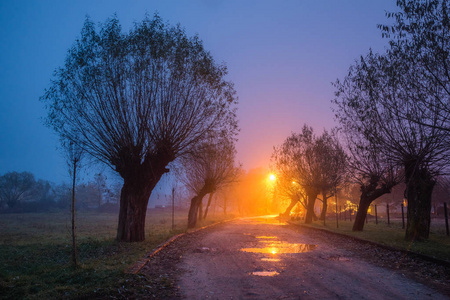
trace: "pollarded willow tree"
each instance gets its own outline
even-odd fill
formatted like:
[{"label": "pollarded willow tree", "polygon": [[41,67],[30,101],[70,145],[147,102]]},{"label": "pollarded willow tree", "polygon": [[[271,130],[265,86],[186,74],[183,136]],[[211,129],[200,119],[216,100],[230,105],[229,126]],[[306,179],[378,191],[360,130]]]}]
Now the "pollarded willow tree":
[{"label": "pollarded willow tree", "polygon": [[[315,218],[314,209],[315,201],[320,192],[326,195],[342,181],[345,171],[345,161],[346,157],[344,152],[338,141],[325,131],[320,137],[315,136],[312,127],[305,125],[300,134],[293,133],[280,147],[276,147],[272,156],[274,167],[280,178],[282,178],[285,185],[291,183],[292,187],[283,189],[290,195],[291,203],[288,208],[292,209],[298,200],[305,199],[306,207],[306,212],[305,223],[311,223],[313,218]],[[326,206],[326,197],[324,200],[324,209]],[[290,210],[286,210],[284,214],[288,214]]]},{"label": "pollarded willow tree", "polygon": [[348,158],[346,166],[348,170],[348,179],[359,186],[360,190],[360,199],[357,212],[352,230],[359,231],[363,230],[368,210],[372,202],[383,195],[391,192],[392,188],[403,180],[403,176],[402,167],[395,163],[381,151],[377,145],[369,142],[361,132],[355,129],[352,123],[348,123],[342,122],[341,127],[345,137],[348,155]]},{"label": "pollarded willow tree", "polygon": [[346,172],[347,156],[338,139],[335,133],[330,134],[325,130],[322,135],[317,138],[315,149],[321,172],[319,187],[322,195],[322,209],[320,219],[323,220],[326,218],[328,203],[328,198],[336,196],[337,188],[345,182],[346,178]]},{"label": "pollarded willow tree", "polygon": [[121,192],[117,240],[131,242],[145,240],[144,226],[148,202],[151,193],[163,174],[168,172],[167,165],[190,150],[212,131],[224,131],[233,136],[237,129],[235,110],[236,98],[232,84],[224,79],[227,71],[225,66],[216,64],[209,52],[205,50],[198,37],[188,37],[180,26],[172,27],[165,23],[157,15],[152,19],[146,17],[141,23],[136,23],[128,33],[123,33],[117,17],[107,20],[98,30],[88,18],[82,28],[81,36],[69,50],[64,65],[56,70],[51,86],[42,97],[48,110],[47,124],[51,127],[65,140],[72,142],[100,161],[108,165],[122,177],[124,182]]},{"label": "pollarded willow tree", "polygon": [[388,161],[403,168],[406,187],[405,195],[408,201],[406,239],[411,240],[428,238],[430,227],[431,195],[436,181],[436,177],[448,164],[449,160],[447,143],[450,133],[438,127],[424,125],[416,120],[424,120],[428,123],[438,123],[438,116],[430,113],[425,107],[419,109],[411,103],[416,99],[429,97],[428,92],[408,85],[407,80],[423,80],[415,70],[416,66],[406,64],[391,56],[389,50],[385,55],[379,55],[371,52],[351,67],[348,74],[343,81],[337,81],[335,85],[337,89],[336,93],[337,115],[339,120],[354,132],[363,136],[365,141],[384,156]]},{"label": "pollarded willow tree", "polygon": [[240,170],[235,164],[235,159],[236,151],[232,139],[225,137],[213,139],[200,144],[196,147],[187,155],[181,159],[182,171],[180,178],[185,185],[194,195],[191,201],[188,217],[188,228],[192,228],[196,226],[198,217],[202,210],[202,200],[206,194],[210,194],[210,198],[207,207],[209,206],[213,193],[222,188],[236,181]]},{"label": "pollarded willow tree", "polygon": [[[303,189],[294,179],[296,175],[291,172],[295,171],[293,169],[288,167],[290,166],[278,164],[275,168],[277,174],[275,183],[276,185],[277,196],[280,198],[287,198],[289,204],[286,208],[282,215],[286,217],[290,215],[292,209],[299,203],[305,210],[307,207],[307,200]],[[275,155],[271,158],[274,159]]]}]

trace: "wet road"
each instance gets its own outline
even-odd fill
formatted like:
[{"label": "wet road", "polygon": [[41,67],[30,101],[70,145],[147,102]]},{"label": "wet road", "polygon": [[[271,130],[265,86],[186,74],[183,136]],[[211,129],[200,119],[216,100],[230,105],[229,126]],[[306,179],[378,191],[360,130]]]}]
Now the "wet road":
[{"label": "wet road", "polygon": [[355,257],[349,252],[331,243],[321,235],[307,234],[280,223],[274,218],[265,217],[237,220],[218,227],[193,243],[183,256],[178,267],[183,271],[178,282],[179,290],[184,298],[191,299],[450,299],[424,285],[413,281],[405,277],[400,273],[377,267]]}]

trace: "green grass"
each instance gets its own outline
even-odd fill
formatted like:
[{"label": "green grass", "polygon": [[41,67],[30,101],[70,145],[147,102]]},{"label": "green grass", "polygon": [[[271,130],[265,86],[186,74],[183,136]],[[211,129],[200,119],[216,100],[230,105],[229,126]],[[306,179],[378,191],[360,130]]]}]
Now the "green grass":
[{"label": "green grass", "polygon": [[[139,243],[119,243],[115,241],[118,214],[108,213],[79,212],[77,221],[78,249],[80,268],[73,268],[70,263],[71,251],[70,213],[28,214],[12,214],[0,215],[0,299],[43,299],[66,298],[92,298],[118,294],[118,288],[126,285],[128,281],[139,279],[134,275],[124,275],[124,270],[129,267],[158,245],[172,236],[185,231],[187,211],[176,212],[175,219],[175,231],[171,230],[172,224],[170,211],[152,211],[147,214],[146,223],[146,241]],[[224,218],[211,216],[202,225],[209,224]]]},{"label": "green grass", "polygon": [[450,237],[445,235],[445,228],[442,224],[438,224],[432,221],[430,235],[428,240],[416,242],[411,242],[405,241],[405,229],[402,229],[402,221],[392,221],[389,226],[386,221],[382,221],[377,224],[371,221],[365,225],[363,232],[352,232],[353,222],[339,220],[339,228],[336,228],[336,223],[335,219],[327,219],[325,227],[322,221],[316,221],[311,224],[306,225],[302,220],[293,222],[305,226],[323,229],[370,241],[403,250],[407,250],[440,259],[450,261]]}]

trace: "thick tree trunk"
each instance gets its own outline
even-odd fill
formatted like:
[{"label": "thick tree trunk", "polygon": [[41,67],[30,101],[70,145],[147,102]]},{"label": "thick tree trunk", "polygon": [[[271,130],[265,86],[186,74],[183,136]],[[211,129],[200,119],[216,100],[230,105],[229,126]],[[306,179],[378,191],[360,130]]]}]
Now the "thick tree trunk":
[{"label": "thick tree trunk", "polygon": [[200,220],[200,222],[203,218],[203,196],[198,206],[198,220]]},{"label": "thick tree trunk", "polygon": [[363,231],[364,226],[366,217],[367,217],[367,211],[370,206],[371,202],[376,199],[371,200],[366,196],[368,195],[361,195],[359,206],[352,229],[352,231]]},{"label": "thick tree trunk", "polygon": [[210,205],[211,205],[211,203],[214,193],[210,193],[209,196],[206,208],[205,207],[205,212],[204,214],[203,219],[206,219]]},{"label": "thick tree trunk", "polygon": [[195,195],[191,200],[191,202],[188,214],[188,228],[193,228],[196,226],[198,214],[198,210],[200,201],[199,200],[199,196]]},{"label": "thick tree trunk", "polygon": [[394,183],[387,185],[383,185],[377,189],[377,183],[366,186],[361,186],[361,193],[360,200],[357,212],[353,226],[351,231],[363,231],[368,209],[373,201],[385,194],[390,193],[392,188],[396,184]]},{"label": "thick tree trunk", "polygon": [[327,199],[328,199],[326,191],[323,191],[322,194],[323,202],[321,214],[319,219],[322,220],[324,220],[326,216],[327,210]]},{"label": "thick tree trunk", "polygon": [[313,218],[316,219],[317,219],[317,217],[314,212],[314,208],[316,197],[317,199],[318,192],[314,191],[308,191],[307,194],[307,210],[305,220],[305,224],[309,224],[312,223]]},{"label": "thick tree trunk", "polygon": [[203,197],[206,195],[206,191],[201,193],[193,197],[191,200],[190,208],[188,214],[188,228],[194,228],[197,224],[197,222],[199,214],[199,208],[202,202]]},{"label": "thick tree trunk", "polygon": [[117,235],[117,241],[134,242],[145,241],[145,221],[148,202],[152,191],[156,183],[144,183],[141,185],[137,183],[143,181],[141,180],[134,181],[125,179],[124,182],[121,193],[120,202],[119,221]]},{"label": "thick tree trunk", "polygon": [[298,200],[294,198],[296,197],[292,197],[289,205],[284,212],[284,213],[281,214],[286,217],[288,217],[289,216],[292,209],[294,208],[298,201]]},{"label": "thick tree trunk", "polygon": [[417,169],[413,171],[410,168],[406,173],[406,196],[408,201],[407,214],[407,224],[406,228],[405,239],[409,241],[428,239],[430,230],[431,212],[431,202],[432,192],[436,182],[435,181],[427,169]]}]

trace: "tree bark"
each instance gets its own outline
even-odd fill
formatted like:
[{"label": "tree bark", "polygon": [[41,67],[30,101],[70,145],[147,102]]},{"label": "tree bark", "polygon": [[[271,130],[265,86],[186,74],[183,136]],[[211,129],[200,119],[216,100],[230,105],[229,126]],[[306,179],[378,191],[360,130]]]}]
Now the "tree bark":
[{"label": "tree bark", "polygon": [[203,218],[203,196],[199,203],[198,208],[198,220],[200,220],[200,222]]},{"label": "tree bark", "polygon": [[205,207],[205,212],[203,218],[204,219],[206,219],[210,205],[214,194],[212,193],[210,193],[209,196],[206,208]]},{"label": "tree bark", "polygon": [[195,195],[191,200],[191,202],[188,214],[188,228],[193,228],[196,226],[198,214],[199,198],[199,196]]},{"label": "tree bark", "polygon": [[166,152],[160,152],[149,158],[145,161],[141,163],[140,155],[124,155],[123,168],[116,169],[124,180],[121,192],[118,228],[117,233],[117,240],[127,242],[140,242],[145,240],[145,222],[148,202],[151,194],[162,175],[170,171],[165,167],[175,158]]},{"label": "tree bark", "polygon": [[199,213],[199,208],[201,204],[203,197],[207,194],[203,192],[202,192],[192,198],[191,201],[190,208],[188,214],[188,228],[193,228],[197,225],[197,221]]},{"label": "tree bark", "polygon": [[327,197],[327,195],[326,191],[322,191],[322,194],[323,202],[321,214],[319,219],[322,220],[324,220],[326,216],[327,210],[327,199],[330,197]]},{"label": "tree bark", "polygon": [[151,182],[143,185],[139,184],[140,180],[134,181],[130,179],[125,179],[121,192],[120,202],[119,221],[117,235],[117,241],[134,242],[145,241],[145,221],[148,202],[152,191],[157,182]]},{"label": "tree bark", "polygon": [[298,201],[298,200],[294,198],[296,197],[292,197],[289,205],[286,209],[284,213],[282,215],[286,217],[288,217],[289,216],[292,209],[294,208]]},{"label": "tree bark", "polygon": [[361,186],[361,193],[360,200],[357,212],[353,226],[351,231],[363,231],[368,209],[373,201],[385,194],[390,193],[393,185],[384,185],[378,188],[377,189],[377,185],[371,185],[367,186]]},{"label": "tree bark", "polygon": [[364,226],[366,217],[367,217],[367,211],[370,206],[371,202],[376,199],[371,200],[364,194],[362,194],[360,198],[359,206],[352,229],[352,231],[363,231]]},{"label": "tree bark", "polygon": [[405,235],[405,240],[410,241],[428,239],[430,230],[431,212],[431,196],[436,182],[430,173],[426,168],[413,170],[411,168],[406,170],[406,197],[408,201],[407,214],[407,223]]},{"label": "tree bark", "polygon": [[313,218],[316,219],[318,219],[317,218],[314,212],[314,208],[316,197],[317,199],[318,192],[313,190],[309,190],[311,191],[307,191],[307,210],[305,220],[305,224],[309,224],[312,223]]}]

